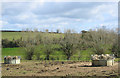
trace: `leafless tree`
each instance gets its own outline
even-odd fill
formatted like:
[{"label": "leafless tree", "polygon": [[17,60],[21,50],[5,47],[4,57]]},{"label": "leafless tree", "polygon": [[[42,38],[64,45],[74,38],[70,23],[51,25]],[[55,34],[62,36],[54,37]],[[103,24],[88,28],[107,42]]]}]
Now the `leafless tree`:
[{"label": "leafless tree", "polygon": [[60,33],[60,30],[58,28],[56,32],[59,33]]},{"label": "leafless tree", "polygon": [[74,33],[70,31],[72,30],[66,30],[68,31],[64,33],[64,37],[61,41],[60,43],[61,47],[61,48],[66,56],[67,56],[67,60],[70,60],[71,56],[75,53],[76,53],[77,43],[78,45],[78,40],[76,39],[77,37],[78,36]]},{"label": "leafless tree", "polygon": [[[41,40],[42,37],[41,32],[33,32],[29,31],[27,32],[21,32],[23,33],[22,38],[22,39],[23,40],[19,41],[19,45],[23,48],[24,48],[26,54],[25,59],[30,60],[32,60],[33,55],[36,55],[37,59],[41,58],[40,57],[40,52],[36,52],[35,54],[35,50],[36,46],[41,44],[42,42],[42,38]],[[32,34],[35,36],[30,35]],[[29,29],[28,28],[28,30],[29,30]]]},{"label": "leafless tree", "polygon": [[53,39],[52,38],[48,36],[44,36],[43,38],[43,42],[44,48],[43,49],[46,56],[46,60],[49,60],[50,56],[50,55],[53,51]]},{"label": "leafless tree", "polygon": [[26,43],[28,44],[23,48],[25,48],[26,56],[25,58],[28,60],[32,60],[32,56],[34,55],[35,47],[34,45],[30,44]]},{"label": "leafless tree", "polygon": [[48,33],[50,31],[47,29],[44,31]]},{"label": "leafless tree", "polygon": [[84,39],[87,45],[88,46],[94,49],[92,50],[97,54],[104,54],[107,48],[106,47],[107,45],[112,46],[115,38],[116,37],[114,32],[110,30],[103,29],[99,29],[96,31],[91,30],[86,33],[83,35],[83,39]]}]

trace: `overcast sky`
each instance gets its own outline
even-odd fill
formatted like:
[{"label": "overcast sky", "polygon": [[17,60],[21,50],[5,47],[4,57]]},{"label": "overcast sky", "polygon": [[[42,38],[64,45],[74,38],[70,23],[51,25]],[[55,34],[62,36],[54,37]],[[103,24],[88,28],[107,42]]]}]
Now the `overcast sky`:
[{"label": "overcast sky", "polygon": [[104,25],[105,26],[108,28],[117,28],[118,16],[118,5],[117,1],[116,3],[110,2],[112,3],[104,2],[103,3],[97,2],[15,2],[17,3],[9,2],[4,2],[6,3],[2,3],[2,20],[0,20],[3,24],[3,25],[2,29],[11,30],[21,30],[26,28],[30,28],[33,29],[37,28],[42,31],[42,30],[49,29],[49,31],[56,31],[56,29],[61,29],[59,30],[63,31],[67,29],[72,29],[78,32],[82,31],[80,30],[85,30],[94,29],[98,28]]}]

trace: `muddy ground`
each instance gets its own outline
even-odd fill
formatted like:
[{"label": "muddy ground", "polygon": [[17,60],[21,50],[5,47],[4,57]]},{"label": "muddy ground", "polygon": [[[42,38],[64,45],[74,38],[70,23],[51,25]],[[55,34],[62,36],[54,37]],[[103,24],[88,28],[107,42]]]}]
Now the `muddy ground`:
[{"label": "muddy ground", "polygon": [[44,62],[38,61],[23,61],[25,62],[21,62],[21,64],[2,64],[2,76],[103,76],[118,75],[118,64],[116,61],[115,65],[111,66],[107,67],[109,66],[95,67],[91,66],[91,62],[78,62],[74,61],[64,62],[60,62],[54,61],[48,62],[42,61]]}]

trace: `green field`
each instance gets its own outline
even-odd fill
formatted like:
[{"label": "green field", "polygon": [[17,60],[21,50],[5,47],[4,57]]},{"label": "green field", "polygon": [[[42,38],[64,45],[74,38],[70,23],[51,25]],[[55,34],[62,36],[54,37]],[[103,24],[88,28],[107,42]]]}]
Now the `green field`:
[{"label": "green field", "polygon": [[2,48],[2,58],[4,58],[4,56],[10,56],[8,55],[15,56],[22,56],[20,57],[24,58],[25,53],[23,49],[21,48]]},{"label": "green field", "polygon": [[[4,58],[4,56],[9,56],[7,55],[14,56],[21,56],[23,60],[24,58],[25,60],[25,53],[24,48],[2,48],[2,55],[3,57],[1,58]],[[71,57],[71,60],[78,60],[79,54],[80,56],[80,60],[90,60],[89,57],[90,53],[93,53],[91,52],[93,51],[90,52],[90,50],[84,50],[80,52],[81,51],[79,51]],[[50,56],[51,60],[53,57],[53,59],[58,60],[67,60],[64,58],[66,58],[62,51],[54,51]],[[37,50],[38,49],[40,48],[37,48],[36,51],[36,52],[39,51],[40,53],[40,58],[45,59],[45,55],[42,50]],[[33,58],[35,58],[34,55]]]},{"label": "green field", "polygon": [[15,39],[19,39],[22,35],[24,33],[20,32],[2,32],[2,39],[7,39],[12,40],[14,38]]},{"label": "green field", "polygon": [[[6,39],[11,40],[15,39],[16,40],[21,38],[22,37],[27,38],[28,36],[33,37],[34,37],[38,34],[40,33],[38,32],[2,32],[2,39]],[[64,35],[60,34],[46,33],[48,34],[44,34],[44,36],[47,35],[59,38],[59,37]]]},{"label": "green field", "polygon": [[[2,48],[2,60],[4,56],[9,56],[7,55],[14,56],[21,56],[23,60],[24,58],[25,60],[25,54],[26,56],[24,48],[19,48],[21,47],[17,48]],[[30,32],[31,33],[17,32],[2,32],[2,39],[6,39],[6,38],[10,40],[15,39],[15,40],[27,35],[27,36],[31,36],[34,37],[36,33],[37,35],[38,33],[39,32],[34,33]],[[79,58],[79,60],[87,60],[85,61],[90,60],[90,55],[93,54],[93,53],[91,48],[86,49],[88,50],[81,50],[83,51],[77,50],[76,54],[74,54],[71,58],[71,60],[78,60],[78,56]],[[64,55],[62,51],[58,51],[56,50],[50,55],[50,59],[61,60],[66,60],[66,56]],[[44,46],[41,45],[39,46],[37,46],[35,50],[35,52],[40,52],[40,57],[41,59],[45,59],[45,54],[44,54],[42,49],[40,49]],[[48,33],[45,35],[53,36],[59,38],[60,36],[64,36],[62,34],[58,34]],[[110,54],[112,53],[108,50],[106,50],[106,53]],[[37,57],[33,56],[33,60],[34,59]],[[59,44],[58,46],[55,47],[58,48],[59,48]]]}]

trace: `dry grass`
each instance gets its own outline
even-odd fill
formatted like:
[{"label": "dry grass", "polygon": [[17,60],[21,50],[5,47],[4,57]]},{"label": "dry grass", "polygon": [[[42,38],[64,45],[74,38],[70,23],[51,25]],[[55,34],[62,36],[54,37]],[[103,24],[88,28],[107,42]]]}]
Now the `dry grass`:
[{"label": "dry grass", "polygon": [[2,76],[96,76],[94,75],[99,76],[104,76],[117,75],[118,73],[118,63],[114,63],[116,64],[113,66],[105,67],[107,66],[101,67],[93,67],[91,66],[91,62],[85,62],[69,61],[63,62],[55,61],[51,62],[53,61],[48,62],[47,60],[47,62],[43,61],[44,62],[36,61],[23,61],[25,62],[20,62],[22,63],[17,65],[13,64],[2,64]]}]

